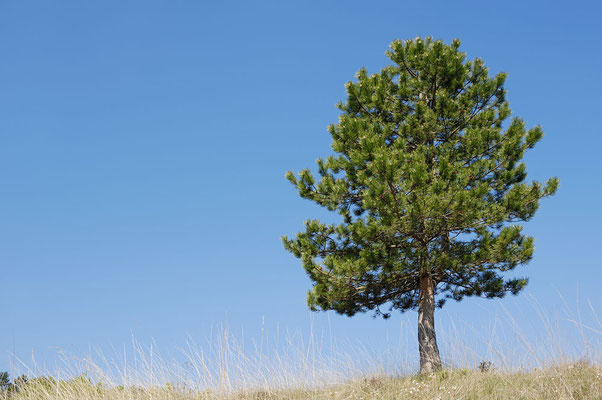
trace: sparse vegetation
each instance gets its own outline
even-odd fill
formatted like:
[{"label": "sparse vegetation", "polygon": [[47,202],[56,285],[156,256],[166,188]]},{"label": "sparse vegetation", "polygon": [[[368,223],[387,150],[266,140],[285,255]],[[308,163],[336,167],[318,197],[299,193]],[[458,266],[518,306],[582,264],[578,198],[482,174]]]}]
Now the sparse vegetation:
[{"label": "sparse vegetation", "polygon": [[38,378],[30,380],[17,392],[3,391],[4,399],[19,400],[48,400],[145,399],[179,400],[208,399],[241,399],[258,400],[281,399],[351,400],[420,399],[555,399],[602,399],[602,368],[585,362],[578,363],[550,367],[543,370],[510,373],[493,370],[486,372],[462,369],[454,370],[445,370],[427,376],[421,375],[400,378],[382,377],[370,377],[328,387],[314,388],[243,390],[228,392],[216,390],[195,390],[170,384],[158,386],[140,387],[108,386],[94,383],[83,375],[70,380],[58,381],[51,378]]},{"label": "sparse vegetation", "polygon": [[[596,309],[592,307],[594,326],[576,320],[573,331],[562,331],[555,328],[557,324],[540,314],[545,334],[530,340],[510,314],[505,320],[496,318],[498,326],[502,325],[507,329],[491,331],[479,342],[458,331],[440,338],[450,358],[444,360],[444,370],[429,374],[417,374],[418,366],[410,357],[416,349],[408,348],[404,354],[394,345],[395,350],[380,352],[340,341],[326,345],[318,339],[323,336],[315,330],[310,338],[299,335],[288,336],[282,340],[269,336],[262,337],[266,346],[245,347],[235,334],[225,329],[205,345],[200,346],[190,340],[177,358],[162,356],[154,345],[146,347],[134,342],[133,353],[108,355],[100,353],[82,358],[65,353],[59,368],[52,370],[36,369],[19,360],[24,371],[0,373],[0,400],[168,400],[219,399],[230,400],[310,399],[323,400],[450,399],[602,399],[602,327],[596,314]],[[415,332],[404,328],[399,333],[413,339]],[[30,377],[10,378],[24,372]]]}]

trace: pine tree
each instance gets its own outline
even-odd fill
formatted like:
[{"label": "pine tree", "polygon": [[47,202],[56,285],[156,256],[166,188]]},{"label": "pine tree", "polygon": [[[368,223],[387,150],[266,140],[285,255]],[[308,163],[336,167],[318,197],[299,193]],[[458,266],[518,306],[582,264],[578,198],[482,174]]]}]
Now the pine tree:
[{"label": "pine tree", "polygon": [[334,155],[317,160],[318,181],[307,168],[296,175],[290,170],[285,177],[297,187],[300,196],[341,214],[341,224],[326,224],[316,220],[306,220],[305,231],[297,234],[295,239],[283,238],[284,247],[300,259],[314,285],[307,298],[311,310],[332,310],[349,316],[370,310],[387,319],[393,310],[418,310],[418,336],[421,373],[426,373],[441,369],[441,362],[435,334],[434,311],[448,299],[459,301],[468,296],[499,298],[508,293],[516,294],[527,285],[527,278],[504,279],[503,274],[532,259],[534,239],[521,233],[520,223],[531,219],[538,208],[540,198],[555,194],[559,180],[553,177],[543,184],[536,181],[526,182],[526,167],[522,159],[527,149],[533,148],[544,134],[539,126],[528,129],[520,118],[512,118],[504,87],[506,73],[491,76],[481,59],[467,60],[465,54],[459,51],[460,41],[456,39],[449,45],[429,37],[393,42],[387,55],[393,63],[372,76],[363,68],[356,75],[357,80],[346,84],[347,102],[338,104],[341,113],[338,123],[329,127]]}]

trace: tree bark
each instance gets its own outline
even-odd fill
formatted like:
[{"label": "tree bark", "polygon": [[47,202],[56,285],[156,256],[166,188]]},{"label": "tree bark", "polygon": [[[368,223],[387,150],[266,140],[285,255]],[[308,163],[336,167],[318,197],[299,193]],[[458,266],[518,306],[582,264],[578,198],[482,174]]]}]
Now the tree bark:
[{"label": "tree bark", "polygon": [[418,335],[420,362],[420,374],[431,373],[441,369],[441,362],[436,339],[434,319],[434,312],[435,308],[434,297],[434,282],[430,275],[426,274],[420,277],[419,307],[418,314]]}]

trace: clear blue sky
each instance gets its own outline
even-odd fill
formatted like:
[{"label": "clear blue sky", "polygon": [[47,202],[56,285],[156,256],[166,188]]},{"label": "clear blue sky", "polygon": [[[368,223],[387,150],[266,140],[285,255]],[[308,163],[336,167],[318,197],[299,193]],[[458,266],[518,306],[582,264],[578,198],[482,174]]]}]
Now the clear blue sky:
[{"label": "clear blue sky", "polygon": [[[187,333],[202,338],[212,324],[224,322],[256,332],[263,316],[267,324],[307,330],[309,315],[304,300],[310,284],[297,259],[283,250],[279,237],[299,232],[305,219],[328,215],[310,202],[299,198],[284,176],[285,171],[313,167],[316,158],[330,154],[330,138],[325,128],[338,118],[334,105],[344,97],[344,84],[364,65],[373,73],[388,63],[385,53],[391,40],[430,35],[448,41],[459,37],[469,58],[482,57],[493,72],[508,71],[507,90],[514,115],[524,118],[529,126],[542,124],[546,136],[527,157],[529,177],[536,179],[558,176],[562,182],[557,196],[543,201],[540,211],[525,230],[536,237],[535,259],[518,272],[531,278],[526,294],[507,301],[508,307],[525,308],[530,294],[552,312],[561,304],[556,289],[573,304],[576,297],[602,306],[600,285],[602,261],[600,240],[602,181],[600,176],[602,35],[599,18],[602,8],[594,1],[421,2],[417,1],[259,1],[255,2],[147,1],[3,1],[0,5],[0,243],[0,370],[9,369],[9,352],[26,359],[32,350],[42,359],[51,359],[55,347],[77,352],[89,346],[128,343],[131,332],[143,342],[154,338],[164,350],[180,343]],[[399,315],[388,321],[372,320],[369,315],[349,318],[330,314],[331,328],[363,343],[378,341],[389,329],[399,330]],[[440,315],[461,316],[467,320],[486,321],[495,302],[470,298],[458,304],[449,304]]]}]

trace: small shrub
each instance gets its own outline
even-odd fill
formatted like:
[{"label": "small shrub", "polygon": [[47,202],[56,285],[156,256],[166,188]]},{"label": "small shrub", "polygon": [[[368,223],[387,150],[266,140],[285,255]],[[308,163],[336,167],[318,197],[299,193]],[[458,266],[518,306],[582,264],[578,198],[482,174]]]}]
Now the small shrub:
[{"label": "small shrub", "polygon": [[481,361],[481,362],[478,367],[478,370],[483,373],[488,372],[494,369],[493,363],[489,361]]}]

